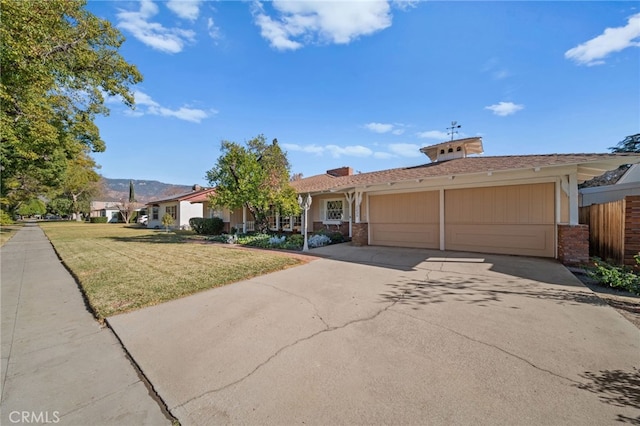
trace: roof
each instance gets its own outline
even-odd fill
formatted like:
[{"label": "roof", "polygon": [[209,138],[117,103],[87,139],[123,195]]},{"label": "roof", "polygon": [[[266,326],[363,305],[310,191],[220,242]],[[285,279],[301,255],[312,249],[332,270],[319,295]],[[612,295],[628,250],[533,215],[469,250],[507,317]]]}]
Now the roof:
[{"label": "roof", "polygon": [[158,200],[154,200],[147,203],[147,205],[157,204],[161,203],[176,202],[187,201],[192,203],[207,202],[208,198],[215,190],[214,188],[210,188],[206,189],[198,190],[182,194],[173,196],[170,198]]},{"label": "roof", "polygon": [[465,175],[501,171],[509,171],[574,165],[579,166],[578,175],[578,180],[583,181],[603,173],[608,170],[616,168],[621,164],[640,163],[640,154],[622,153],[624,154],[560,154],[509,156],[490,156],[461,158],[431,163],[412,167],[398,168],[339,177],[335,177],[328,175],[318,175],[291,182],[292,187],[299,193],[308,192],[319,192],[352,188],[352,187],[391,183],[448,176]]}]

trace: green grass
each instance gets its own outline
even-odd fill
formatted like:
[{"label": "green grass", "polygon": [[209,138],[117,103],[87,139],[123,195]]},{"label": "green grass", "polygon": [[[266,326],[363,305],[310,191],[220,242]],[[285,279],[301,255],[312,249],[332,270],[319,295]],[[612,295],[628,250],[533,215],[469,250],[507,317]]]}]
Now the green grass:
[{"label": "green grass", "polygon": [[300,260],[285,254],[237,248],[219,244],[203,244],[186,241],[185,236],[170,232],[116,224],[92,224],[68,222],[41,223],[42,228],[67,266],[71,269],[80,282],[92,307],[100,319],[117,314],[160,303],[209,289],[300,264]]}]

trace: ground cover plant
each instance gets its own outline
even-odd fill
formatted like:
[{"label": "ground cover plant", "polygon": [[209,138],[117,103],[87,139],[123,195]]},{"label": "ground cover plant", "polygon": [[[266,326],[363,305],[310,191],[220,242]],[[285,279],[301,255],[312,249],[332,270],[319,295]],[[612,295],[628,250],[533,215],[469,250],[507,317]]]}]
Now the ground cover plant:
[{"label": "ground cover plant", "polygon": [[[597,257],[593,259],[594,268],[588,271],[588,275],[602,285],[628,291],[634,294],[640,295],[640,275],[636,272],[627,267],[613,265],[602,260]],[[638,266],[640,266],[640,254],[634,257]]]},{"label": "ground cover plant", "polygon": [[185,236],[162,230],[155,230],[120,224],[98,224],[67,222],[41,223],[42,228],[67,266],[78,279],[91,305],[99,319],[192,294],[199,291],[216,287],[300,264],[300,260],[284,254],[249,250],[214,244],[199,244],[188,241]]}]

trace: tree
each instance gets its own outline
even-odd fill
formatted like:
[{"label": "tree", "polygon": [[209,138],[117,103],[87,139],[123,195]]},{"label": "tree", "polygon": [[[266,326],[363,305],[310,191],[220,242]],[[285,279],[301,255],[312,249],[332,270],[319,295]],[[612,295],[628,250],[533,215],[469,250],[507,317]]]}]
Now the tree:
[{"label": "tree", "polygon": [[94,161],[90,156],[87,147],[81,147],[71,159],[67,160],[67,164],[63,175],[62,192],[63,196],[71,201],[71,211],[78,222],[82,220],[82,212],[88,212],[91,199],[94,195],[100,192],[100,176],[94,169],[97,167]]},{"label": "tree", "polygon": [[268,229],[267,217],[272,207],[284,215],[298,214],[300,210],[297,202],[295,190],[289,185],[290,166],[287,158],[275,139],[271,145],[267,144],[264,135],[259,135],[247,142],[245,146],[229,141],[223,141],[221,147],[222,155],[218,158],[216,166],[207,172],[206,176],[210,184],[216,188],[215,192],[211,197],[212,204],[216,206],[222,206],[234,209],[245,207],[251,212],[255,219],[258,228],[262,231]]},{"label": "tree", "polygon": [[125,39],[108,21],[100,19],[85,10],[86,0],[0,0],[2,13],[0,61],[0,98],[1,110],[0,133],[0,161],[2,165],[2,179],[0,183],[1,201],[5,209],[18,207],[21,202],[61,188],[66,167],[80,146],[95,152],[105,151],[105,145],[94,122],[96,115],[106,115],[110,111],[104,106],[105,96],[117,96],[132,108],[134,101],[130,87],[143,79],[135,66],[126,62],[117,51]]},{"label": "tree", "polygon": [[640,133],[635,134],[627,136],[614,147],[609,148],[615,153],[623,153],[627,152],[640,153]]},{"label": "tree", "polygon": [[46,207],[43,201],[37,199],[32,199],[27,202],[21,204],[19,208],[17,209],[17,213],[22,216],[26,216],[43,215],[46,213]]},{"label": "tree", "polygon": [[161,222],[165,228],[165,231],[168,232],[169,228],[169,227],[173,225],[174,221],[173,217],[168,213],[165,213],[162,218]]},{"label": "tree", "polygon": [[128,224],[133,216],[138,206],[135,199],[134,186],[133,182],[134,181],[130,180],[129,189],[129,195],[128,200],[124,200],[118,203],[118,208],[126,224]]}]

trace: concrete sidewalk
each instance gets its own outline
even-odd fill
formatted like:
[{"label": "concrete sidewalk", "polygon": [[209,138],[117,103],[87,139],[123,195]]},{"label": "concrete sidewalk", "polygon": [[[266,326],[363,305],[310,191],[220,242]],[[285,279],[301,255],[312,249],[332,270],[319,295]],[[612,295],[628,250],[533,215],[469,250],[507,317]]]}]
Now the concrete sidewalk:
[{"label": "concrete sidewalk", "polygon": [[88,311],[75,281],[61,263],[43,232],[35,223],[29,223],[0,249],[1,263],[1,331],[2,387],[0,424],[55,423],[62,425],[144,425],[172,424],[137,373],[114,334],[107,328],[102,328]]}]

